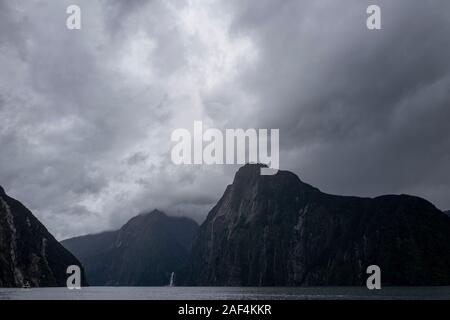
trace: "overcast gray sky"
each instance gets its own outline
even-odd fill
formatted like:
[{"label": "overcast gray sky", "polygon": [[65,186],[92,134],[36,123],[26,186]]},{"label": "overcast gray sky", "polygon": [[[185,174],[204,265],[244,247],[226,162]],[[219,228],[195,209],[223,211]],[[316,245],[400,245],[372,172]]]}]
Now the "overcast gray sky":
[{"label": "overcast gray sky", "polygon": [[[201,222],[232,180],[236,166],[175,166],[170,162],[171,132],[177,128],[192,128],[194,120],[201,120],[212,128],[280,128],[280,167],[294,171],[303,180],[329,193],[369,196],[391,193],[408,193],[425,197],[441,209],[450,209],[450,0],[340,0],[291,1],[261,0],[121,1],[117,0],[51,1],[0,0],[0,183],[8,193],[28,206],[58,239],[118,227],[137,213],[158,208],[175,215],[188,215]],[[366,27],[366,7],[376,3],[382,8],[382,31],[369,31]],[[66,7],[71,4],[81,5],[82,30],[72,32],[66,28]]]}]

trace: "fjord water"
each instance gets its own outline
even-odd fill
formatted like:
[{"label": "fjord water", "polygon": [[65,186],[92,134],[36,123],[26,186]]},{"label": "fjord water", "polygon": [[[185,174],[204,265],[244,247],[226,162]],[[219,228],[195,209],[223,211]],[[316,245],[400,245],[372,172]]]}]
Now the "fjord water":
[{"label": "fjord water", "polygon": [[37,300],[165,300],[292,300],[344,300],[348,299],[367,300],[422,300],[429,299],[450,300],[450,287],[386,287],[379,290],[369,290],[363,287],[87,287],[80,290],[70,290],[66,288],[33,288],[29,289],[13,288],[0,288],[0,299]]}]

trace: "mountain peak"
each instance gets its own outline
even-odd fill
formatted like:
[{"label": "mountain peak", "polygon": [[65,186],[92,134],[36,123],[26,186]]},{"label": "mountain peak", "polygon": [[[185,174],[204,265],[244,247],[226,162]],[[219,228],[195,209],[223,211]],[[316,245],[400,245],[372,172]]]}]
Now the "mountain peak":
[{"label": "mountain peak", "polygon": [[154,214],[166,215],[164,212],[159,210],[160,209],[155,208],[154,210],[149,213]]},{"label": "mountain peak", "polygon": [[235,175],[234,179],[234,183],[241,181],[252,181],[260,177],[260,169],[263,168],[267,168],[267,165],[261,164],[257,164],[249,163],[239,168]]},{"label": "mountain peak", "polygon": [[233,183],[234,189],[240,191],[243,189],[262,181],[273,184],[273,183],[286,185],[291,187],[302,186],[307,186],[314,188],[306,184],[294,173],[289,171],[280,170],[279,169],[275,175],[261,175],[261,168],[268,168],[268,166],[264,164],[251,164],[249,163],[239,168],[235,175]]},{"label": "mountain peak", "polygon": [[0,195],[5,195],[6,194],[4,189],[0,184]]},{"label": "mountain peak", "polygon": [[255,170],[263,167],[267,168],[268,166],[266,164],[258,163],[246,163],[246,164],[239,168],[238,171],[238,172],[244,170]]},{"label": "mountain peak", "polygon": [[141,216],[148,216],[163,217],[167,217],[167,214],[166,214],[162,211],[158,209],[154,209],[154,210],[147,212],[142,213]]},{"label": "mountain peak", "polygon": [[394,195],[369,198],[329,195],[310,185],[303,182],[293,172],[280,170],[275,176],[263,176],[259,174],[261,165],[242,166],[236,174],[234,181],[211,211],[200,229],[192,248],[190,284],[209,286],[300,286],[364,285],[367,265],[377,264],[383,271],[383,279],[387,285],[448,285],[450,281],[450,221],[429,202],[417,197],[401,195]]},{"label": "mountain peak", "polygon": [[134,217],[118,230],[106,233],[73,238],[63,241],[64,246],[73,252],[80,260],[86,268],[87,276],[91,284],[98,285],[155,286],[169,285],[172,272],[176,274],[176,281],[180,281],[188,265],[190,247],[198,228],[195,221],[185,218],[168,216],[162,211],[156,209]]}]

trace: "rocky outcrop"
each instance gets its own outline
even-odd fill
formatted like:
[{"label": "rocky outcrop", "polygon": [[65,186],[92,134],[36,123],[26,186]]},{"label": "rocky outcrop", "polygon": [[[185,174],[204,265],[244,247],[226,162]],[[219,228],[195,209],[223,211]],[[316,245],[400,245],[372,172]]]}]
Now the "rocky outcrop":
[{"label": "rocky outcrop", "polygon": [[232,184],[227,187],[224,194],[201,226],[193,246],[189,284],[213,286],[241,286],[364,285],[367,278],[366,269],[369,265],[379,265],[382,273],[382,282],[386,285],[450,285],[450,219],[426,200],[408,195],[389,195],[372,198],[365,198],[329,195],[301,181],[294,173],[280,170],[275,176],[260,176],[260,165],[246,165],[238,171]]},{"label": "rocky outcrop", "polygon": [[193,221],[186,218],[170,217],[157,209],[149,213],[140,215],[133,218],[129,221],[119,230],[78,237],[62,241],[63,245],[79,258],[85,267],[88,280],[91,285],[106,286],[155,286],[168,285],[173,271],[175,284],[182,281],[185,275],[193,237],[197,231],[198,225]]},{"label": "rocky outcrop", "polygon": [[[0,186],[0,287],[21,287],[28,284],[32,287],[41,287],[66,286],[66,282],[68,275],[66,273],[68,265],[76,265],[81,266],[80,262],[56,240],[38,220],[33,215],[26,207],[16,200],[6,195],[4,189]],[[86,285],[83,276],[82,283]]]}]

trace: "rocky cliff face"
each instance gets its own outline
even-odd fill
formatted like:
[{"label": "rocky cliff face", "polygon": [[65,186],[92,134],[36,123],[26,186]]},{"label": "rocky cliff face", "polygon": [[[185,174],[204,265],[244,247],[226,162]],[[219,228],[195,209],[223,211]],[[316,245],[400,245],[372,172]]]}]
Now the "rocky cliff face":
[{"label": "rocky cliff face", "polygon": [[[0,186],[0,287],[21,287],[27,283],[33,287],[66,286],[66,281],[68,276],[66,272],[68,266],[73,265],[81,266],[80,262],[57,241],[33,215],[29,210],[16,200],[6,195],[3,188]],[[86,283],[83,277],[83,284],[87,284]]]},{"label": "rocky cliff face", "polygon": [[188,266],[188,258],[193,238],[199,226],[192,220],[185,218],[169,217],[160,211],[156,210],[150,213],[137,216],[128,221],[120,230],[85,236],[69,239],[62,242],[64,246],[77,256],[82,262],[86,270],[88,280],[91,285],[132,286],[157,286],[169,284],[172,272],[175,274],[174,281],[176,283],[182,280]]},{"label": "rocky cliff face", "polygon": [[228,187],[222,197],[201,226],[193,246],[190,284],[218,286],[287,286],[310,285],[364,285],[367,278],[366,267],[374,264],[381,267],[382,281],[385,285],[450,285],[450,219],[426,200],[408,195],[390,195],[373,198],[363,198],[328,195],[303,182],[293,173],[282,171],[273,176],[259,176],[259,165],[246,165],[237,172],[233,184]]}]

